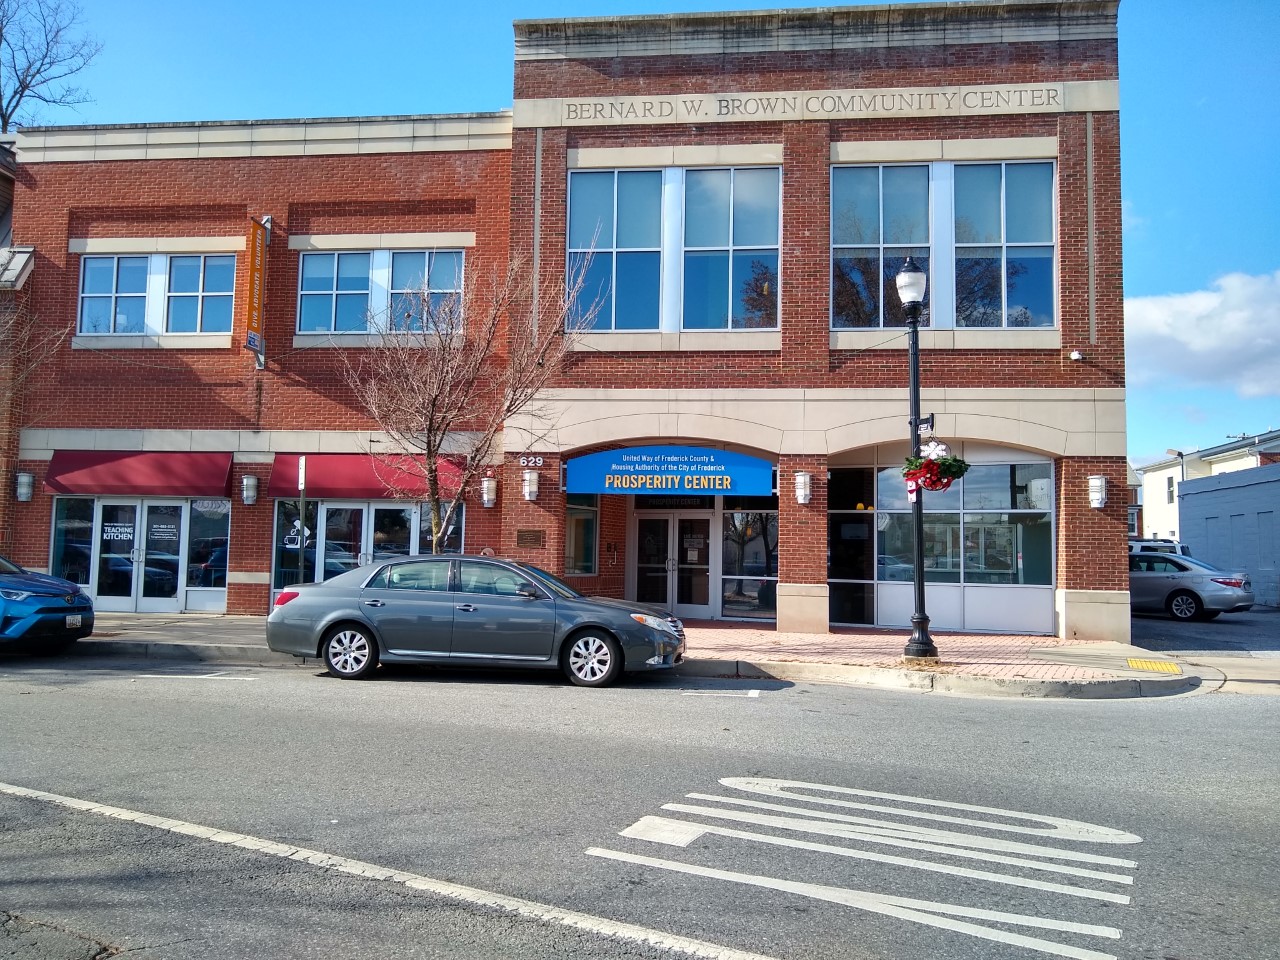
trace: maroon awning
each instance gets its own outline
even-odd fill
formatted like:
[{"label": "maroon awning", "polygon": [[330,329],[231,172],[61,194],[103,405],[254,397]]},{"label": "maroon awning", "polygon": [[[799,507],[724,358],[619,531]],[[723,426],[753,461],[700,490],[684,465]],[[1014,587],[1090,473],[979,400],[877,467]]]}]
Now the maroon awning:
[{"label": "maroon awning", "polygon": [[[306,454],[306,494],[309,499],[380,499],[400,495],[413,499],[425,498],[427,494],[425,478],[419,472],[402,469],[392,461],[364,454]],[[298,497],[298,454],[276,454],[268,484],[267,497],[291,499]],[[454,462],[442,458],[437,462],[442,496],[451,497],[456,496],[462,469]]]},{"label": "maroon awning", "polygon": [[44,480],[45,489],[54,493],[69,494],[193,497],[228,497],[233,454],[225,452],[59,451],[54,453]]}]

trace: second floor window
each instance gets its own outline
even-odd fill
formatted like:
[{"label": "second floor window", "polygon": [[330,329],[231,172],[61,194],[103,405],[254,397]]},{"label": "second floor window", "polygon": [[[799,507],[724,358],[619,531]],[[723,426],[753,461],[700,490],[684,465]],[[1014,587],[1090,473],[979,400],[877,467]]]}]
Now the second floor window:
[{"label": "second floor window", "polygon": [[576,299],[576,318],[583,318],[594,308],[589,329],[599,331],[776,329],[778,325],[781,171],[777,167],[669,168],[660,170],[572,171],[569,178],[568,281],[582,283]]},{"label": "second floor window", "polygon": [[153,254],[149,255],[83,256],[81,263],[81,280],[77,330],[82,335],[230,334],[232,327],[236,257],[231,254],[203,255]]},{"label": "second floor window", "polygon": [[906,323],[893,279],[908,255],[929,273],[923,320],[934,328],[1048,328],[1056,325],[1055,268],[1054,163],[1047,161],[968,163],[938,161],[934,163],[836,166],[831,175],[831,323],[833,330],[901,326]]},{"label": "second floor window", "polygon": [[421,328],[425,315],[429,327],[431,317],[446,309],[457,309],[462,289],[463,253],[458,250],[402,251],[376,250],[326,253],[305,253],[301,256],[297,331],[301,334],[362,334]]}]

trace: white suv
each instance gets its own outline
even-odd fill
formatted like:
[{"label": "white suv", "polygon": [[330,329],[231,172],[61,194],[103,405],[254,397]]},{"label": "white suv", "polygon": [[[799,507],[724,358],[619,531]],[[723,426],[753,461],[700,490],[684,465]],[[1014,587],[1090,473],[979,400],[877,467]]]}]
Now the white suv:
[{"label": "white suv", "polygon": [[1189,547],[1175,540],[1154,538],[1152,539],[1132,539],[1128,541],[1130,554],[1144,553],[1160,553],[1190,556],[1191,552]]}]

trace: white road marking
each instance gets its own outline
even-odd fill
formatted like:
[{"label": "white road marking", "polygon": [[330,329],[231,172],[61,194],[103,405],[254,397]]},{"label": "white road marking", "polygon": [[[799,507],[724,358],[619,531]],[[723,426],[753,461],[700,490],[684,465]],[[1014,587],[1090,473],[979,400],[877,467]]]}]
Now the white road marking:
[{"label": "white road marking", "polygon": [[[1140,843],[1142,838],[1129,833],[1093,824],[1045,815],[1033,814],[981,806],[781,779],[753,777],[721,778],[721,784],[732,789],[775,796],[823,805],[858,809],[904,817],[926,819],[983,829],[1054,837],[1060,839],[1097,843]],[[936,813],[798,793],[791,788],[894,801],[899,803],[982,814],[1042,824],[1033,826],[964,817],[954,817]]]},{"label": "white road marking", "polygon": [[[1039,870],[1132,884],[1133,878],[1127,875],[1045,862],[1028,858],[976,852],[980,850],[1014,850],[1035,857],[1071,860],[1073,852],[1057,848],[974,837],[948,831],[926,830],[912,826],[898,829],[885,822],[884,828],[834,824],[810,819],[812,812],[774,805],[764,805],[772,808],[803,814],[802,818],[778,817],[681,804],[664,804],[663,809],[685,813],[691,813],[735,821],[857,840],[866,842],[939,853],[958,858],[973,859],[1026,867]],[[1122,866],[1137,866],[1133,861],[1120,861],[1113,858],[1098,858]],[[720,799],[691,793],[693,799]]]},{"label": "white road marking", "polygon": [[138,675],[138,678],[149,679],[204,679],[238,681],[256,681],[260,678],[255,677],[233,676],[222,673],[214,673],[203,675],[169,674],[163,675]]},{"label": "white road marking", "polygon": [[805,818],[825,820],[860,825],[860,829],[883,836],[914,838],[949,845],[961,845],[972,848],[1029,854],[1033,856],[1130,868],[1137,867],[1136,861],[1013,841],[963,834],[953,831],[908,824],[900,824],[893,821],[839,814],[799,807],[722,796],[691,793],[687,798],[797,814]]},{"label": "white road marking", "polygon": [[729,871],[598,848],[588,848],[586,854],[614,860],[785,892],[907,920],[1075,960],[1117,960],[1112,955],[953,919],[959,917],[1115,939],[1120,939],[1121,931],[1115,928],[1075,923],[878,894],[873,892],[786,880],[779,878]]},{"label": "white road marking", "polygon": [[743,692],[733,692],[729,691],[725,692],[707,691],[690,691],[682,692],[684,696],[737,697],[735,698],[759,698],[761,692],[758,688]]},{"label": "white road marking", "polygon": [[[882,854],[835,845],[786,838],[708,825],[688,824],[699,829],[700,834],[709,834],[877,862],[927,871],[967,877],[997,883],[1047,891],[1078,897],[1128,905],[1130,897],[1102,890],[1067,885],[915,859]],[[681,822],[655,817],[645,817],[620,833],[625,837],[668,843],[673,841],[659,838],[670,835],[666,825]],[[656,835],[649,835],[653,826],[662,826]],[[704,812],[698,808],[684,808],[685,812]],[[667,805],[664,809],[680,809],[681,805]],[[673,844],[684,847],[689,841]],[[649,821],[658,821],[658,825],[651,825]]]},{"label": "white road marking", "polygon": [[305,862],[362,878],[399,883],[407,887],[456,901],[493,908],[540,922],[556,924],[622,940],[646,944],[710,960],[777,960],[769,957],[644,927],[392,869],[343,857],[214,828],[8,784],[0,782],[0,793],[43,801],[76,810],[132,822],[281,858]]}]

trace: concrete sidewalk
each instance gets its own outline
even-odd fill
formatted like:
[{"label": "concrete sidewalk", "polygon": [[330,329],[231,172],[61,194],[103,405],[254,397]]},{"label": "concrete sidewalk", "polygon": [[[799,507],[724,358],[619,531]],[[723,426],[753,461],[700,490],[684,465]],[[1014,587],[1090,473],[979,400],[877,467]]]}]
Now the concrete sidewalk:
[{"label": "concrete sidewalk", "polygon": [[[1103,699],[1158,696],[1219,688],[1227,678],[1222,671],[1206,666],[1196,666],[1132,646],[1106,642],[1068,644],[1054,637],[932,632],[941,655],[937,665],[906,665],[901,656],[909,629],[847,628],[824,634],[778,633],[768,624],[686,621],[688,660],[677,670],[689,676],[848,683],[960,695]],[[95,634],[75,647],[80,654],[263,665],[300,664],[298,659],[266,649],[264,617],[196,614],[97,614]]]}]

